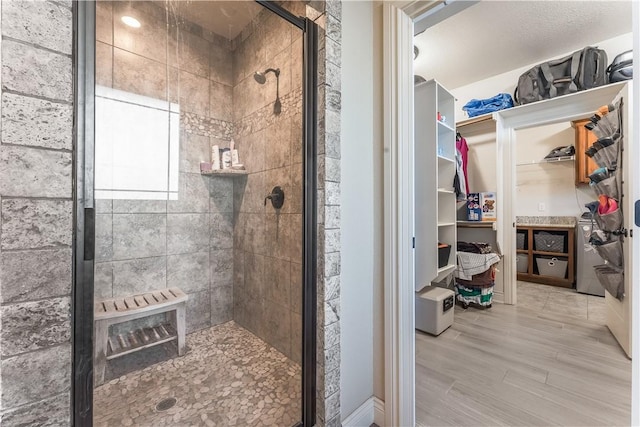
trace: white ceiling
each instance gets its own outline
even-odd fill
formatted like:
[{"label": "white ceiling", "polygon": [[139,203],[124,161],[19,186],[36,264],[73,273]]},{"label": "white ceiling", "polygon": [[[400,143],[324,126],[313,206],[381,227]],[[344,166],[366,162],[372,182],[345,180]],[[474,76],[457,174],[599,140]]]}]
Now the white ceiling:
[{"label": "white ceiling", "polygon": [[452,89],[530,64],[544,61],[562,54],[632,31],[631,1],[535,1],[527,0],[491,1],[483,0],[431,27],[415,38],[415,44],[421,51],[414,63],[415,73],[428,79],[435,78],[446,87]]},{"label": "white ceiling", "polygon": [[181,17],[230,40],[234,39],[251,20],[264,8],[254,1],[241,0],[229,1],[197,1],[182,0],[173,4],[177,6],[176,11]]}]

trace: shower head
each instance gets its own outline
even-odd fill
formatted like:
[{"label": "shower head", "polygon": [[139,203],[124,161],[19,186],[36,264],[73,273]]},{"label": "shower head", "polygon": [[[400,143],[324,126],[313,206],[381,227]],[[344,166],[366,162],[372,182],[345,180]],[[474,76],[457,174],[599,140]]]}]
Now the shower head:
[{"label": "shower head", "polygon": [[266,80],[266,76],[269,72],[273,72],[276,77],[276,99],[274,105],[274,114],[278,115],[281,113],[282,105],[279,96],[279,82],[280,68],[272,69],[274,68],[267,68],[264,72],[260,72],[256,71],[254,74],[255,81],[259,84],[265,84]]},{"label": "shower head", "polygon": [[279,78],[280,70],[278,69],[269,68],[263,72],[258,72],[257,70],[254,74],[254,78],[256,82],[260,84],[264,84],[266,81],[266,75],[267,73],[272,72],[276,75],[276,78]]}]

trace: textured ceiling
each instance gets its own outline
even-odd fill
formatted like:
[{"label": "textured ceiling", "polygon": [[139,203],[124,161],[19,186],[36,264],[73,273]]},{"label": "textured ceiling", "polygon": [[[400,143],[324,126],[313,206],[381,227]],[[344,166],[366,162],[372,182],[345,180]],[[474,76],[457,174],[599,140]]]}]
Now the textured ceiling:
[{"label": "textured ceiling", "polygon": [[632,31],[631,1],[491,1],[483,0],[429,28],[414,39],[421,52],[414,64],[416,73],[428,79],[435,78],[446,87],[452,89],[533,63],[538,62]]},{"label": "textured ceiling", "polygon": [[263,8],[263,7],[253,1],[242,0],[230,1],[199,1],[179,0],[172,3],[181,17],[230,40],[235,38],[242,30]]}]

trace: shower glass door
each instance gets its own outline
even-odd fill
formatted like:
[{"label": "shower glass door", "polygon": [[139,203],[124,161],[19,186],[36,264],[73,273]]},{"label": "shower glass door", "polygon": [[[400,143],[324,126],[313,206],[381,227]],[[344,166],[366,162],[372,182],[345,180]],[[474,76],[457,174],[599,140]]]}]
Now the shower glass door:
[{"label": "shower glass door", "polygon": [[[268,8],[251,1],[97,1],[95,5],[95,130],[93,178],[95,217],[93,280],[93,423],[97,426],[127,425],[146,426],[175,425],[298,425],[303,419],[303,294],[305,177],[304,96],[304,30]],[[305,2],[287,2],[285,8],[294,16],[305,16]]]}]

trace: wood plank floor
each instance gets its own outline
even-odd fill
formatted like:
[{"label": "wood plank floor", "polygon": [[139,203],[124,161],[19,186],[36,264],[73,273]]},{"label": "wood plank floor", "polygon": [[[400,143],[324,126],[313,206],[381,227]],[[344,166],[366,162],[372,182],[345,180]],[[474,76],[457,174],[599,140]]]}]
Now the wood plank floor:
[{"label": "wood plank floor", "polygon": [[629,425],[631,408],[631,364],[606,327],[597,322],[558,313],[538,312],[525,307],[494,304],[492,309],[484,310],[455,308],[454,324],[438,338],[416,331],[416,418],[418,426],[600,426]]}]

